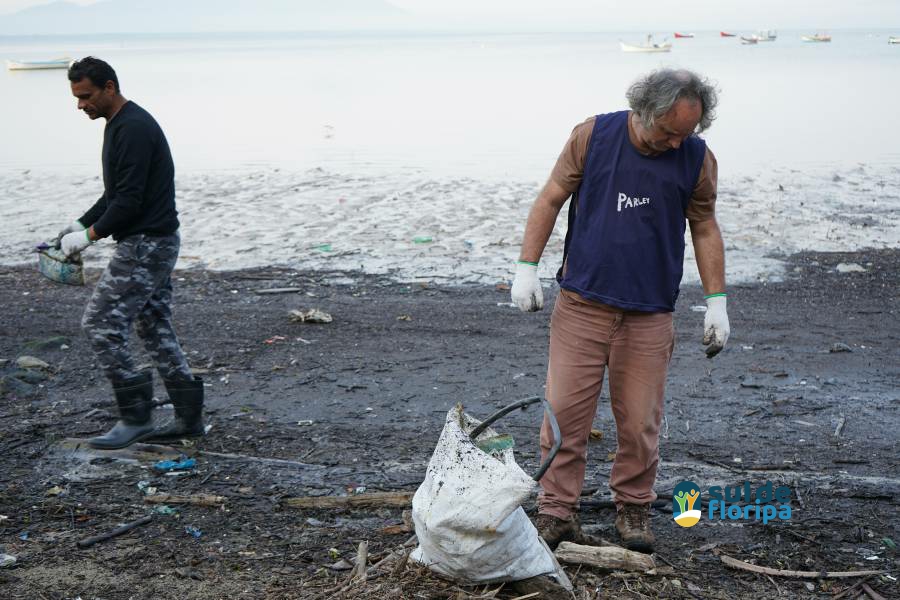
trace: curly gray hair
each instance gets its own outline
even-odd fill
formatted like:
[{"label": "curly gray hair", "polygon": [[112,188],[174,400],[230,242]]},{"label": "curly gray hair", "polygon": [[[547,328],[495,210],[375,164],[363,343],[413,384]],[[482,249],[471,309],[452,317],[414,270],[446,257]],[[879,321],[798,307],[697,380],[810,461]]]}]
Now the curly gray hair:
[{"label": "curly gray hair", "polygon": [[701,132],[709,128],[715,118],[715,109],[718,103],[717,90],[709,80],[689,70],[664,68],[652,72],[634,82],[629,88],[626,95],[630,108],[639,116],[644,126],[652,127],[656,119],[668,113],[678,99],[691,99],[699,101],[702,107],[702,115],[696,131]]}]

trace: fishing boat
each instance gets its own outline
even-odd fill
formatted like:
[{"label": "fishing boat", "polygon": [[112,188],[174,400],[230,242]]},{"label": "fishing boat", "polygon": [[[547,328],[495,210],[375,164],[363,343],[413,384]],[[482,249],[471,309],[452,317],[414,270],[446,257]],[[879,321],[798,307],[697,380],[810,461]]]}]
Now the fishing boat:
[{"label": "fishing boat", "polygon": [[8,70],[36,70],[59,69],[67,69],[73,61],[68,57],[63,57],[55,59],[40,61],[20,61],[6,60]]},{"label": "fishing boat", "polygon": [[675,32],[673,36],[677,39],[684,38],[688,39],[696,37],[694,33],[683,33]]},{"label": "fishing boat", "polygon": [[756,33],[754,37],[758,38],[758,42],[774,42],[777,38],[777,32],[774,30],[761,30]]},{"label": "fishing boat", "polygon": [[760,40],[760,38],[754,35],[748,37],[742,36],[740,38],[742,44],[749,45],[753,45],[757,44]]},{"label": "fishing boat", "polygon": [[672,47],[671,42],[654,43],[652,40],[652,35],[648,35],[645,45],[640,45],[628,44],[620,40],[620,45],[623,52],[632,52],[651,53],[670,52]]},{"label": "fishing boat", "polygon": [[803,42],[815,42],[820,43],[827,42],[831,42],[831,35],[816,33],[818,34],[812,35],[806,35],[800,37]]},{"label": "fishing boat", "polygon": [[896,45],[900,44],[900,37],[896,37],[892,36],[890,37],[889,38],[889,44]]},{"label": "fishing boat", "polygon": [[720,37],[736,37],[737,34],[729,33],[724,31],[720,31]]}]

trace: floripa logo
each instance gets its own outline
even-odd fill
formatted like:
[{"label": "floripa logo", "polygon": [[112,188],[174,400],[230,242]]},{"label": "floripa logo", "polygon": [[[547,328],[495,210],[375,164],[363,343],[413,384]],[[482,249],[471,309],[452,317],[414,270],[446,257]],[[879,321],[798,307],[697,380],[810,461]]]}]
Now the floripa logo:
[{"label": "floripa logo", "polygon": [[[787,521],[791,518],[791,489],[785,485],[776,486],[769,480],[754,489],[750,481],[745,481],[740,484],[731,486],[713,486],[708,489],[708,517],[711,521],[720,520],[752,520],[761,521],[764,525],[775,519]],[[702,492],[698,485],[691,481],[682,481],[676,485],[673,491],[673,516],[676,523],[683,527],[691,527],[699,522],[702,515],[701,506],[701,498]]]},{"label": "floripa logo", "polygon": [[702,515],[699,501],[701,494],[700,488],[694,483],[690,481],[683,481],[676,485],[673,491],[673,514],[675,522],[682,527],[690,527],[698,523]]}]

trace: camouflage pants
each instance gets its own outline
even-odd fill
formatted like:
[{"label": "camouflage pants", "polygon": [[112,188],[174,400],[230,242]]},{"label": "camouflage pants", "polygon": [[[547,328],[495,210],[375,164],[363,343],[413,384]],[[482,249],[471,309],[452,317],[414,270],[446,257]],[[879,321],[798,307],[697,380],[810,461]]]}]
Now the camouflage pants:
[{"label": "camouflage pants", "polygon": [[129,350],[129,336],[132,323],[163,378],[192,380],[192,374],[173,327],[171,308],[173,290],[170,276],[175,265],[180,245],[180,238],[178,232],[167,236],[132,235],[119,242],[115,252],[97,285],[83,315],[82,326],[94,350],[101,368],[110,380],[117,381],[136,376],[139,372]]}]

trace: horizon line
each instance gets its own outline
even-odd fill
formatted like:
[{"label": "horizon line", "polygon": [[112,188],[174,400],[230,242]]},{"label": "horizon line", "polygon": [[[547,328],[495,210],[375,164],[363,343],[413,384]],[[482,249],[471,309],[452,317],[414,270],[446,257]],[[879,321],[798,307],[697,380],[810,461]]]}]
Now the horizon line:
[{"label": "horizon line", "polygon": [[487,27],[483,29],[404,28],[340,29],[297,29],[205,30],[155,31],[105,31],[90,33],[0,33],[0,38],[45,37],[86,38],[98,36],[131,35],[198,35],[261,34],[489,34],[584,34],[607,33],[654,33],[663,31],[717,34],[721,31],[758,31],[763,30],[793,32],[811,31],[878,32],[897,31],[900,35],[900,27],[873,26],[869,27],[857,26],[853,27],[814,27],[807,29],[793,27],[747,28],[695,29],[664,29],[659,28],[639,29],[616,28],[610,29],[496,29]]}]

